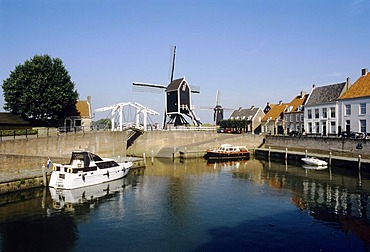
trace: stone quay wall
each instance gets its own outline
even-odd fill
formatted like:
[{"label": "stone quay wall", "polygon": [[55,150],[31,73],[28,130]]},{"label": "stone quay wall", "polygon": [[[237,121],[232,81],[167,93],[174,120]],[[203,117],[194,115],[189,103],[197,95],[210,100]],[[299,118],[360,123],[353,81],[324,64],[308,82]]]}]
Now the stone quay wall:
[{"label": "stone quay wall", "polygon": [[145,157],[172,157],[172,153],[167,153],[170,155],[165,156],[162,149],[167,149],[171,152],[185,151],[185,147],[189,151],[205,151],[209,148],[215,148],[222,144],[242,145],[250,149],[260,146],[262,144],[264,137],[260,135],[246,134],[229,134],[204,131],[147,131],[135,141],[133,145],[127,150],[127,155],[139,156],[143,156],[145,152]]},{"label": "stone quay wall", "polygon": [[279,149],[284,148],[288,148],[288,150],[298,150],[302,151],[307,150],[310,152],[327,154],[331,152],[335,155],[341,156],[354,157],[358,157],[360,154],[362,158],[370,159],[370,140],[361,139],[357,139],[321,137],[304,137],[306,136],[299,137],[279,136],[275,136],[267,135],[265,145],[266,148],[270,147]]},{"label": "stone quay wall", "polygon": [[[0,156],[2,156],[1,160],[4,162],[14,159],[14,155],[18,156],[16,160],[33,160],[44,159],[49,157],[58,158],[70,158],[71,152],[74,150],[88,150],[105,157],[126,156],[127,136],[127,132],[109,131],[102,131],[100,132],[88,132],[61,134],[57,136],[42,137],[25,139],[5,140],[0,142]],[[21,163],[27,164],[27,161],[22,161]],[[20,156],[24,156],[21,159]]]}]

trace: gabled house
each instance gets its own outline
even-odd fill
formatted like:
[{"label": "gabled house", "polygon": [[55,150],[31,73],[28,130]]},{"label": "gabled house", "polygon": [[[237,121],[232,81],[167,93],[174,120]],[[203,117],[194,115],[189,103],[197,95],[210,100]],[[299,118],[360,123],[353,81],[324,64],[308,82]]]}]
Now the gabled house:
[{"label": "gabled house", "polygon": [[347,78],[347,81],[339,83],[333,84],[317,87],[314,84],[310,94],[304,107],[304,119],[305,131],[307,134],[324,135],[324,136],[332,134],[332,135],[340,133],[339,120],[340,116],[338,102],[339,97],[346,91],[347,91],[350,85],[349,78]]},{"label": "gabled house", "polygon": [[339,122],[339,127],[344,131],[350,132],[351,131],[356,132],[360,132],[365,133],[370,132],[370,75],[367,68],[363,68],[361,76],[348,90],[339,97],[339,112],[342,116]]},{"label": "gabled house", "polygon": [[280,100],[278,104],[273,104],[267,103],[266,107],[265,107],[264,111],[268,111],[262,119],[261,125],[262,131],[263,133],[272,134],[284,134],[285,123],[284,122],[283,114],[285,110],[289,104],[288,103],[284,103]]},{"label": "gabled house", "polygon": [[284,113],[284,118],[285,122],[286,132],[288,134],[291,132],[295,131],[299,133],[303,133],[304,125],[304,109],[303,109],[306,102],[309,94],[304,93],[306,92],[301,91],[299,95],[294,98],[289,104],[286,109]]},{"label": "gabled house", "polygon": [[260,107],[256,108],[258,107],[251,106],[250,108],[244,109],[240,107],[238,110],[234,110],[231,115],[229,119],[236,120],[245,120],[247,124],[246,125],[246,132],[252,132],[253,134],[257,134],[261,133],[261,121],[265,114],[264,113]]},{"label": "gabled house", "polygon": [[82,131],[91,131],[92,121],[91,99],[90,95],[89,97],[88,95],[87,100],[78,100],[76,104],[76,113],[74,113],[65,118],[63,122],[63,126],[61,127],[61,131],[71,132]]}]

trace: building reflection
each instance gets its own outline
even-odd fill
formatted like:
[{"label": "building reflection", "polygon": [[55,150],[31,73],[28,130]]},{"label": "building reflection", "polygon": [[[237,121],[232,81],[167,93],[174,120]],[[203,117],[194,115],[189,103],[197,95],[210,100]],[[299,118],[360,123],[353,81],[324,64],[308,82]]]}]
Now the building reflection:
[{"label": "building reflection", "polygon": [[266,184],[277,189],[290,189],[293,193],[291,202],[303,211],[307,211],[313,217],[318,220],[322,220],[329,225],[335,224],[339,224],[340,228],[346,231],[350,231],[354,233],[368,245],[370,244],[370,207],[369,196],[370,188],[369,173],[365,172],[344,170],[343,169],[329,168],[325,170],[307,170],[296,165],[292,165],[263,161],[262,183]]}]

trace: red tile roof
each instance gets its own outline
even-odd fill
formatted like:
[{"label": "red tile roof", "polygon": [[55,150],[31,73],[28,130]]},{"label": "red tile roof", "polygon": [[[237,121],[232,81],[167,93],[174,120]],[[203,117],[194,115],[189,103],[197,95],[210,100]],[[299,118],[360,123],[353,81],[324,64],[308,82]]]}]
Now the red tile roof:
[{"label": "red tile roof", "polygon": [[79,116],[82,117],[91,117],[90,112],[90,107],[88,101],[84,100],[78,100],[76,104],[76,108],[79,113],[80,113]]},{"label": "red tile roof", "polygon": [[273,121],[277,119],[284,111],[289,104],[287,103],[280,103],[278,104],[270,104],[271,110],[263,117],[262,121],[267,121],[270,116],[272,121]]},{"label": "red tile roof", "polygon": [[347,91],[338,98],[340,99],[347,99],[363,97],[369,97],[370,95],[370,75],[368,72],[366,75],[362,76],[350,87],[348,91]]}]

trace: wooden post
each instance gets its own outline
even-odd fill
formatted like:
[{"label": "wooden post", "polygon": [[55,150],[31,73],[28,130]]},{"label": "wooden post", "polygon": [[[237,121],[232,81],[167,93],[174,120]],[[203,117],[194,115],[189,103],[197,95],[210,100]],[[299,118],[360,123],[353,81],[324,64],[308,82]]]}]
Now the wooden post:
[{"label": "wooden post", "polygon": [[47,180],[46,176],[45,165],[42,165],[42,170],[43,182],[43,186],[46,187],[47,185]]},{"label": "wooden post", "polygon": [[288,152],[288,148],[286,148],[285,151],[285,160],[287,160]]},{"label": "wooden post", "polygon": [[146,165],[146,153],[144,152],[143,155],[143,159],[145,167]]},{"label": "wooden post", "polygon": [[305,158],[307,158],[307,150],[305,150]]},{"label": "wooden post", "polygon": [[152,149],[151,154],[151,163],[153,166],[154,160],[154,152]]},{"label": "wooden post", "polygon": [[360,172],[361,166],[361,155],[359,155],[358,158],[358,166]]},{"label": "wooden post", "polygon": [[269,145],[268,157],[270,158],[271,147]]},{"label": "wooden post", "polygon": [[329,166],[331,166],[332,158],[332,153],[330,151],[329,156]]}]

